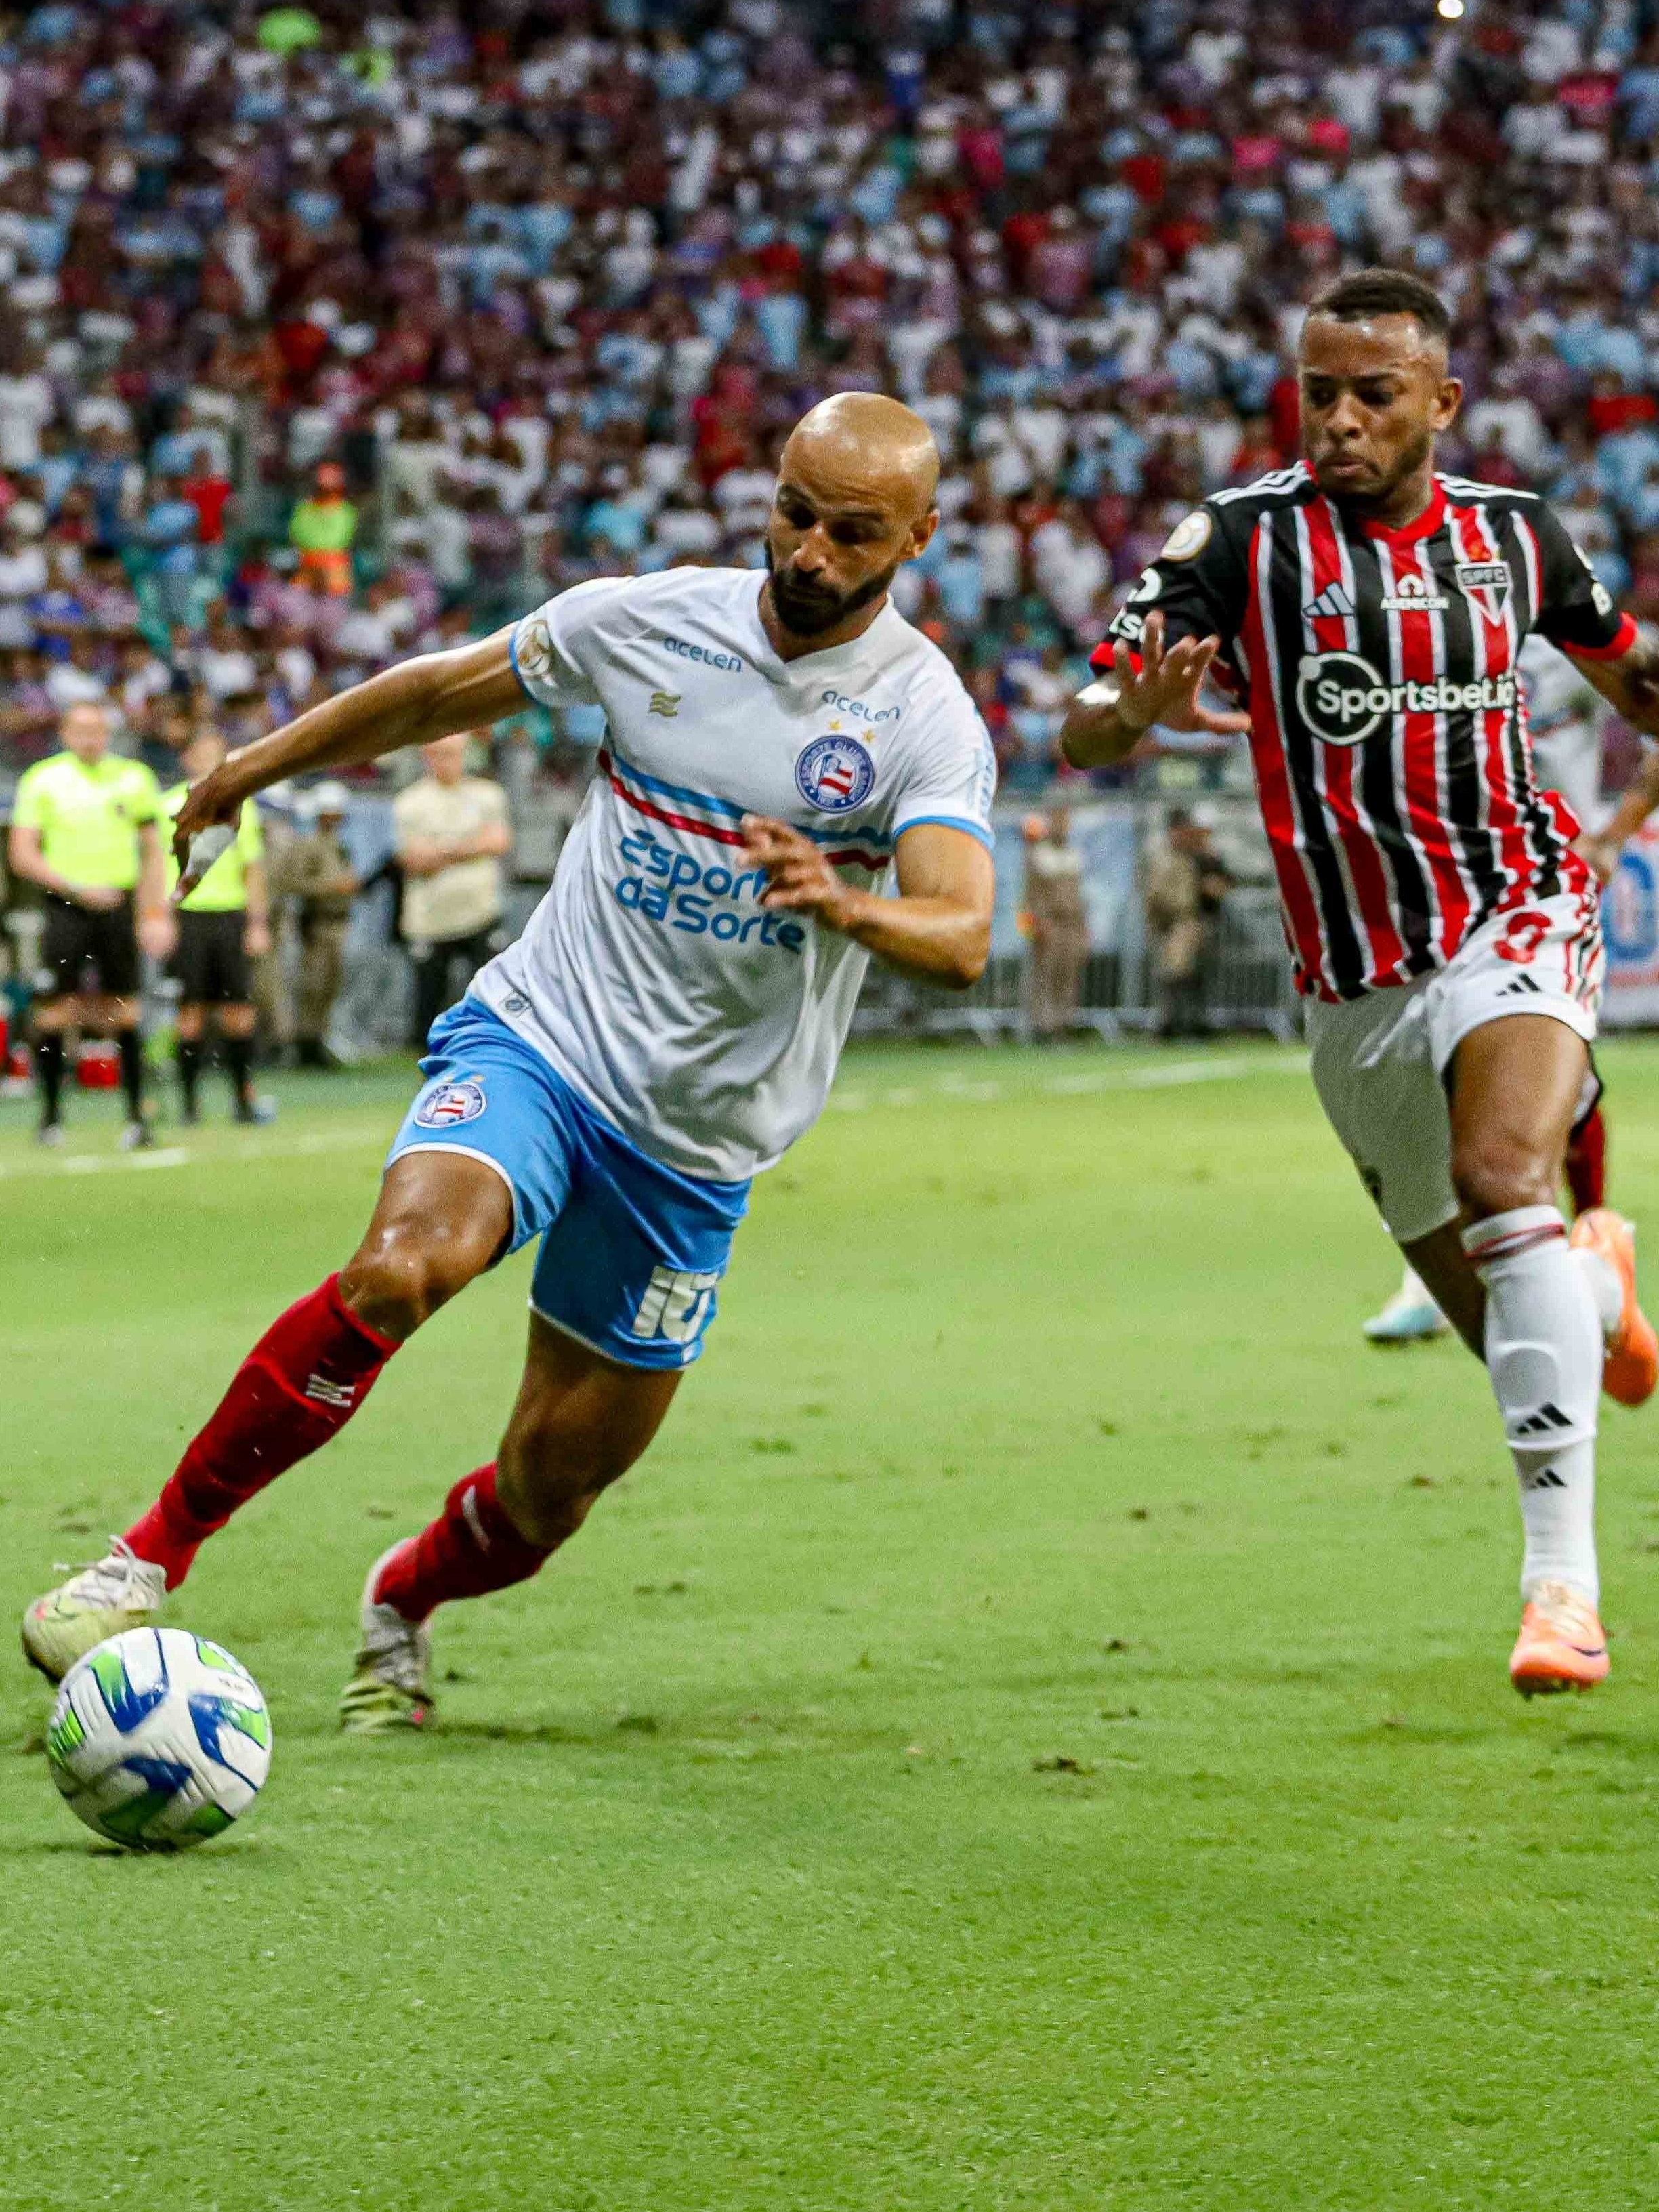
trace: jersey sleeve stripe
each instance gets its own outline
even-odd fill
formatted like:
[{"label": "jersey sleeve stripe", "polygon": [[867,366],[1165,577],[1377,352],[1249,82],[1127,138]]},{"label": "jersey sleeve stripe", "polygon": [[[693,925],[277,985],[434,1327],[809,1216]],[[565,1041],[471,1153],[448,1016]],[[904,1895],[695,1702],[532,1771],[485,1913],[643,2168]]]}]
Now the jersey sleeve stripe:
[{"label": "jersey sleeve stripe", "polygon": [[1623,657],[1635,645],[1638,634],[1638,625],[1627,611],[1621,614],[1619,630],[1611,642],[1600,646],[1589,646],[1565,641],[1559,642],[1559,649],[1574,659],[1601,662],[1612,661]]},{"label": "jersey sleeve stripe", "polygon": [[903,819],[896,827],[896,836],[902,836],[906,831],[921,826],[930,825],[943,826],[961,831],[973,837],[988,850],[994,851],[994,836],[985,825],[969,818],[943,814],[927,814]]},{"label": "jersey sleeve stripe", "polygon": [[516,649],[516,641],[518,624],[514,623],[508,635],[509,660],[514,677],[526,697],[535,703],[534,696],[520,668]]}]

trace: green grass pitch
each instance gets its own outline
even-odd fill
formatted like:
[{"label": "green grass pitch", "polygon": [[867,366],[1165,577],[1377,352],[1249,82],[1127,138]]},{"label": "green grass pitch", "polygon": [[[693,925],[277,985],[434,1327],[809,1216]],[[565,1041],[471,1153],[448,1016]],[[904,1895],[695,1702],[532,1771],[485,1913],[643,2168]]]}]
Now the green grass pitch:
[{"label": "green grass pitch", "polygon": [[[1357,1326],[1393,1285],[1392,1258],[1291,1054],[1234,1044],[1194,1053],[858,1050],[819,1130],[759,1187],[709,1348],[658,1446],[538,1583],[439,1618],[442,1734],[404,1743],[343,1742],[332,1727],[365,1564],[492,1449],[521,1352],[527,1258],[477,1286],[400,1357],[343,1440],[268,1492],[208,1550],[172,1618],[224,1640],[262,1679],[276,1729],[271,1783],[242,1828],[185,1860],[126,1859],[96,1846],[59,1806],[33,1744],[46,1702],[19,1661],[0,1664],[0,2205],[159,2204],[173,2212],[1140,2212],[1563,2205],[1605,2212],[1659,2201],[1659,2125],[1650,2093],[1659,1911],[1659,1476],[1653,1419],[1607,1411],[1601,1527],[1615,1674],[1594,1701],[1520,1705],[1505,1682],[1519,1545],[1511,1478],[1479,1370],[1453,1346],[1380,1355]],[[396,1070],[291,1082],[272,1129],[194,1133],[153,1164],[118,1160],[112,1109],[81,1103],[68,1158],[36,1154],[20,1105],[0,1108],[0,1606],[8,1614],[143,1504],[264,1321],[351,1249],[408,1078]],[[1614,1200],[1659,1224],[1659,1048],[1609,1047]]]}]

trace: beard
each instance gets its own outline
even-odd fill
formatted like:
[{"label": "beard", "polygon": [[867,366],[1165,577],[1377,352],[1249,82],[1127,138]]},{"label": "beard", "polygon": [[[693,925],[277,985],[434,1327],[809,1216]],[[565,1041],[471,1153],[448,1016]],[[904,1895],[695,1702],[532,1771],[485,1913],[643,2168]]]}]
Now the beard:
[{"label": "beard", "polygon": [[1435,441],[1435,433],[1425,426],[1401,452],[1393,468],[1384,478],[1363,492],[1333,486],[1326,495],[1339,505],[1362,514],[1385,510],[1399,490],[1431,456]]},{"label": "beard", "polygon": [[846,592],[836,592],[821,586],[805,586],[794,578],[789,568],[778,568],[769,540],[763,546],[774,607],[783,627],[797,637],[811,638],[834,629],[887,592],[901,564],[896,562]]}]

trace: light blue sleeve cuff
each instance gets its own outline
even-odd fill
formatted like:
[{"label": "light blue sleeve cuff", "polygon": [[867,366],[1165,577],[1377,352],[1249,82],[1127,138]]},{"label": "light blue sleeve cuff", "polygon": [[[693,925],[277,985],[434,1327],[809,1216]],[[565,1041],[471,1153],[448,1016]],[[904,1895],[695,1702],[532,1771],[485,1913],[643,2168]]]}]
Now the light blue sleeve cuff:
[{"label": "light blue sleeve cuff", "polygon": [[994,833],[987,825],[969,818],[945,814],[933,814],[907,819],[896,824],[894,832],[895,839],[901,837],[908,830],[929,824],[951,828],[972,836],[988,849],[994,852],[995,842]]}]

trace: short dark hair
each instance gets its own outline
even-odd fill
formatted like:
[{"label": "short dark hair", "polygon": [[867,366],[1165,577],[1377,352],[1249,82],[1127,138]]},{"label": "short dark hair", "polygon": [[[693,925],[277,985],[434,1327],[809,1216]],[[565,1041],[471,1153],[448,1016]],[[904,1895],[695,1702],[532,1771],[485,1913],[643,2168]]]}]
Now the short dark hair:
[{"label": "short dark hair", "polygon": [[1430,284],[1409,271],[1370,266],[1340,277],[1323,288],[1310,302],[1310,314],[1323,314],[1340,321],[1355,321],[1382,314],[1401,313],[1414,317],[1426,335],[1449,343],[1451,326],[1449,313],[1443,301]]}]

